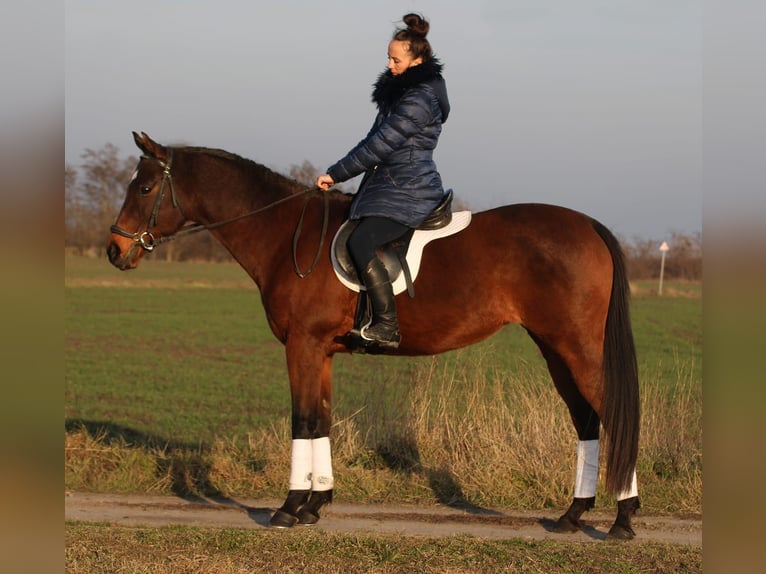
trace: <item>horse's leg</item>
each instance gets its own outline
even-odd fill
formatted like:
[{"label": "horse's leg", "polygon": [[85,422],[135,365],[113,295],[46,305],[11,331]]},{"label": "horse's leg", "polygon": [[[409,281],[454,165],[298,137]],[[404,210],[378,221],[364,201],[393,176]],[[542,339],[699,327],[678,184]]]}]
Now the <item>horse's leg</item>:
[{"label": "horse's leg", "polygon": [[271,527],[288,528],[298,524],[315,524],[319,519],[319,509],[326,503],[332,500],[333,479],[329,433],[331,421],[331,376],[332,358],[317,351],[323,347],[314,339],[293,337],[287,342],[287,357],[292,399],[292,446],[291,469],[288,495],[284,503],[272,517],[270,523]]},{"label": "horse's leg", "polygon": [[312,525],[317,523],[320,517],[319,512],[322,506],[332,502],[333,490],[332,464],[329,437],[325,436],[312,440],[313,461],[312,468],[312,489],[308,500],[299,510],[297,516],[299,525]]},{"label": "horse's leg", "polygon": [[553,528],[554,532],[576,532],[582,528],[581,515],[594,507],[597,487],[599,455],[599,432],[600,420],[597,414],[578,389],[569,369],[560,357],[544,343],[532,335],[546,360],[548,368],[557,389],[567,406],[578,436],[577,457],[573,500],[569,508],[558,520]]},{"label": "horse's leg", "polygon": [[618,506],[618,515],[608,534],[607,539],[622,540],[629,540],[635,538],[635,532],[632,527],[631,519],[640,507],[640,503],[638,495],[637,482],[635,471],[634,470],[630,488],[617,494]]},{"label": "horse's leg", "polygon": [[[560,355],[534,335],[532,335],[545,358],[556,387],[566,404],[578,435],[577,458],[573,501],[569,508],[558,520],[553,530],[557,532],[575,532],[582,528],[581,515],[594,507],[597,487],[599,460],[599,436],[600,418],[595,409],[600,406],[594,386],[578,385],[570,369]],[[618,507],[618,515],[608,534],[607,539],[629,540],[636,536],[631,524],[631,519],[640,505],[637,488],[636,476],[634,470],[630,488],[617,493]],[[597,367],[598,362],[583,360],[589,354],[582,349],[576,367],[582,380],[597,380],[600,376],[600,371]],[[581,387],[591,391],[587,399],[580,389]]]}]

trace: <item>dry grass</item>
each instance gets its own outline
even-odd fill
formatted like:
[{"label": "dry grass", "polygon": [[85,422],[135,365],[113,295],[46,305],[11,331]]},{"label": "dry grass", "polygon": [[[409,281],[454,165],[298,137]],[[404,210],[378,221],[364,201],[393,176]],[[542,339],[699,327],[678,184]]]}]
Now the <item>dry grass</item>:
[{"label": "dry grass", "polygon": [[703,426],[702,421],[703,403],[701,382],[694,379],[692,365],[677,363],[677,378],[671,389],[661,383],[659,376],[644,383],[642,390],[642,430],[638,464],[638,474],[642,489],[642,504],[658,512],[689,513],[696,514],[702,512]]},{"label": "dry grass", "polygon": [[[481,365],[457,360],[458,367],[443,367],[435,360],[421,366],[410,391],[393,400],[381,401],[386,389],[371,389],[365,408],[347,415],[337,414],[332,433],[337,500],[379,502],[464,503],[487,507],[540,508],[566,506],[571,498],[576,439],[567,410],[549,380],[538,380],[539,375],[519,375],[512,381],[498,373],[486,374]],[[68,489],[110,492],[135,492],[270,497],[280,498],[286,493],[290,456],[289,422],[285,421],[245,437],[220,437],[211,445],[194,449],[164,445],[135,445],[103,435],[92,436],[86,429],[73,429],[66,436],[66,484]],[[691,366],[679,365],[677,380],[671,389],[657,377],[642,384],[643,419],[638,472],[643,508],[651,512],[702,513],[702,394],[700,381],[693,380]],[[600,487],[598,504],[610,507],[615,503]]]}]

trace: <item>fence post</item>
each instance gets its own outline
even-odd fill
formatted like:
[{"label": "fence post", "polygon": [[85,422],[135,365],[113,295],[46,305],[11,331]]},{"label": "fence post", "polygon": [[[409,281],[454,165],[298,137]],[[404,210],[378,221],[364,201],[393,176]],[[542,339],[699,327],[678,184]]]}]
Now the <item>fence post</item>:
[{"label": "fence post", "polygon": [[662,295],[663,281],[665,262],[666,254],[669,250],[669,247],[666,241],[663,241],[659,249],[661,252],[661,266],[659,280],[658,295]]}]

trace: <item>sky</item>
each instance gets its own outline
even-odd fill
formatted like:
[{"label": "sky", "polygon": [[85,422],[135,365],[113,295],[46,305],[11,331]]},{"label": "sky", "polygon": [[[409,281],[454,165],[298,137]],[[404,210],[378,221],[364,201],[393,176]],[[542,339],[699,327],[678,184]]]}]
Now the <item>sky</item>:
[{"label": "sky", "polygon": [[370,98],[372,84],[385,68],[388,42],[404,14],[418,11],[431,22],[430,42],[443,63],[452,109],[434,156],[445,184],[474,212],[509,203],[540,202],[567,206],[597,218],[624,239],[666,240],[674,233],[695,234],[702,231],[702,8],[696,0],[487,0],[474,2],[309,0],[254,1],[236,0],[136,0],[126,1],[66,0],[65,9],[65,162],[79,167],[84,151],[114,144],[124,156],[139,155],[130,132],[143,130],[158,142],[223,148],[283,173],[307,160],[322,170],[338,160],[368,132],[376,113]]}]

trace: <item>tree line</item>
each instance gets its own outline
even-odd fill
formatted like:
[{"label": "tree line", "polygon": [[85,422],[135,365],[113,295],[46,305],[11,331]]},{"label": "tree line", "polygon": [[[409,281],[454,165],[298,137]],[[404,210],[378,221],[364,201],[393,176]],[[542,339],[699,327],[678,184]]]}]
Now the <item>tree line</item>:
[{"label": "tree line", "polygon": [[[121,207],[128,183],[139,159],[135,156],[121,157],[118,148],[110,143],[99,149],[87,149],[82,155],[82,164],[78,167],[65,164],[65,248],[68,253],[102,258],[109,234],[109,229]],[[667,241],[670,247],[664,266],[664,278],[669,279],[698,280],[702,279],[702,249],[701,234],[685,234],[675,231]],[[148,256],[178,261],[193,260],[218,261],[231,261],[233,257],[207,232],[201,232],[167,244]],[[633,280],[658,278],[661,264],[660,239],[628,239],[619,237],[625,253],[629,276]],[[320,171],[307,160],[299,165],[292,165],[286,175],[308,185],[312,185]]]}]

